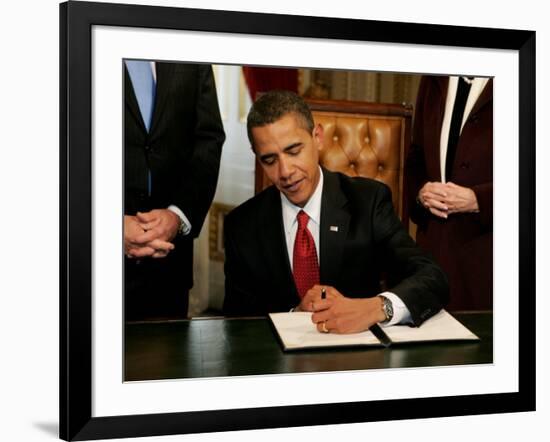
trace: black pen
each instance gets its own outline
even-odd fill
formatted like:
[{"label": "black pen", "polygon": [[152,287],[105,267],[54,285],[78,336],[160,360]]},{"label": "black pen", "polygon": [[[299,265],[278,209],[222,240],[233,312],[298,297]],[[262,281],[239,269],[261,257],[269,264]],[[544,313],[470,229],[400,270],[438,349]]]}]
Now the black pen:
[{"label": "black pen", "polygon": [[326,299],[326,290],[324,286],[321,290],[321,299]]}]

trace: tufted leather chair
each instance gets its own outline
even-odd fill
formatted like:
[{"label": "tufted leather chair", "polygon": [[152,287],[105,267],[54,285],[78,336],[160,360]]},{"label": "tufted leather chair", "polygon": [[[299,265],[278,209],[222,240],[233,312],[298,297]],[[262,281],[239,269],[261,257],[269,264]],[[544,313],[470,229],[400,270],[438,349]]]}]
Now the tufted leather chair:
[{"label": "tufted leather chair", "polygon": [[[410,143],[410,134],[412,106],[408,105],[384,104],[348,101],[318,100],[307,100],[312,111],[315,122],[321,124],[324,129],[324,143],[320,156],[320,163],[327,169],[344,173],[351,176],[362,176],[376,179],[388,185],[391,189],[394,206],[404,225],[408,227],[408,215],[403,188],[403,166]],[[256,192],[260,191],[271,184],[257,161],[256,166]]]}]

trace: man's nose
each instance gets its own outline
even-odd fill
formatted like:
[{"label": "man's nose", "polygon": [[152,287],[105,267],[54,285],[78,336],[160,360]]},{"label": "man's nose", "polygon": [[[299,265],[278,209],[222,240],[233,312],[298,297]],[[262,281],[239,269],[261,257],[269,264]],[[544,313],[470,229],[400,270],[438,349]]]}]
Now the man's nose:
[{"label": "man's nose", "polygon": [[284,157],[280,159],[279,164],[279,174],[280,178],[286,180],[291,176],[293,168],[292,163],[292,161],[288,158],[284,158]]}]

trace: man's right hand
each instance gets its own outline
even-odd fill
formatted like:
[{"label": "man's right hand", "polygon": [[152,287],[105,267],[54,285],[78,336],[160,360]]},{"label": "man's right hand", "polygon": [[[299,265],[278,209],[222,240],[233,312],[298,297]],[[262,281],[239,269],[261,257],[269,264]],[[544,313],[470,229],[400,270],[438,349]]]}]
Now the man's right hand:
[{"label": "man's right hand", "polygon": [[160,258],[166,257],[170,251],[174,249],[175,246],[170,242],[157,239],[144,243],[136,240],[146,232],[141,226],[137,216],[124,215],[124,237],[125,253],[128,258],[143,258],[145,257]]},{"label": "man's right hand", "polygon": [[[366,330],[374,324],[382,321],[386,318],[382,308],[382,301],[380,297],[362,298],[347,298],[335,288],[330,286],[315,285],[306,294],[303,298],[299,306],[299,310],[304,311],[312,311],[312,322],[316,324],[317,329],[319,332],[344,334],[361,332]],[[323,288],[325,289],[325,299],[321,296]]]},{"label": "man's right hand", "polygon": [[306,293],[302,299],[300,303],[294,310],[296,312],[313,312],[316,310],[314,306],[316,301],[320,301],[322,294],[322,289],[324,288],[326,292],[326,299],[332,299],[337,297],[342,296],[337,290],[329,286],[323,285],[316,285],[309,289]]}]

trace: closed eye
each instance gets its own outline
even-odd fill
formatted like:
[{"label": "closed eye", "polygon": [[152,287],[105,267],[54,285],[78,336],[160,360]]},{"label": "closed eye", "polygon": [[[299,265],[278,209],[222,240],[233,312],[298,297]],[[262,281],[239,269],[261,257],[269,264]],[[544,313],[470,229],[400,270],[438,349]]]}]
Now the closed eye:
[{"label": "closed eye", "polygon": [[266,165],[271,165],[275,163],[276,159],[276,155],[273,155],[270,154],[262,156],[261,155],[260,160],[261,162]]},{"label": "closed eye", "polygon": [[303,144],[301,143],[298,143],[294,144],[285,148],[284,152],[291,155],[295,155],[299,154],[303,147]]}]

